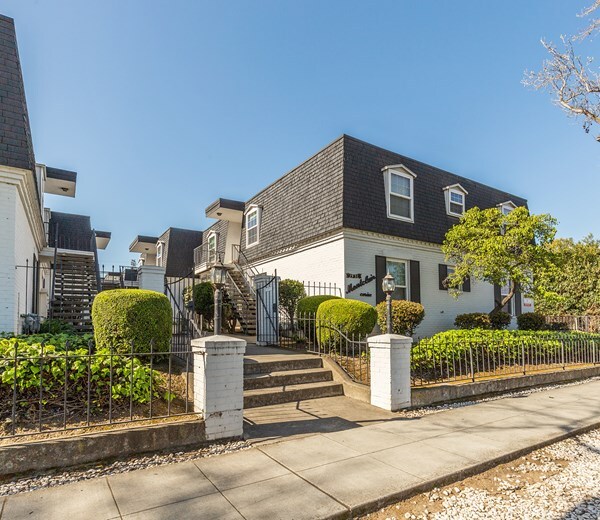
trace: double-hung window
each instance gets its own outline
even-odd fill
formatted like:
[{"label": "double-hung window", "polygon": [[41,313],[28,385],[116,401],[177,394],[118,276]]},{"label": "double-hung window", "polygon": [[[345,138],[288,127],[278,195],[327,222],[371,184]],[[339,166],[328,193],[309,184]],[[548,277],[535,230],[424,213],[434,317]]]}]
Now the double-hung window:
[{"label": "double-hung window", "polygon": [[[510,315],[514,315],[515,314],[514,310],[514,306],[515,296],[513,296],[513,298],[504,306],[502,310],[510,314]],[[510,293],[510,282],[508,282],[503,286],[502,286],[500,291],[502,300]]]},{"label": "double-hung window", "polygon": [[453,214],[462,216],[464,214],[465,204],[465,197],[463,193],[457,190],[450,190],[449,195],[449,212]]},{"label": "double-hung window", "polygon": [[246,215],[246,247],[249,247],[258,244],[259,240],[259,227],[260,221],[259,208],[252,208]]},{"label": "double-hung window", "polygon": [[163,247],[163,243],[162,242],[158,242],[156,252],[156,265],[160,267],[162,266]]},{"label": "double-hung window", "polygon": [[394,293],[392,294],[392,298],[396,300],[408,300],[409,296],[408,291],[408,262],[404,260],[397,260],[387,259],[386,264],[387,272],[393,276],[396,286]]},{"label": "double-hung window", "polygon": [[456,217],[461,217],[464,215],[466,208],[466,197],[469,193],[459,184],[453,184],[444,188],[446,208],[446,211],[448,215]]},{"label": "double-hung window", "polygon": [[208,236],[208,248],[207,246],[208,253],[208,263],[212,263],[216,262],[217,258],[216,259],[217,253],[217,236],[214,232]]},{"label": "double-hung window", "polygon": [[400,167],[388,167],[384,168],[387,176],[386,180],[387,210],[388,217],[391,218],[413,222],[414,220],[414,202],[413,183],[415,175],[410,172],[400,165]]}]

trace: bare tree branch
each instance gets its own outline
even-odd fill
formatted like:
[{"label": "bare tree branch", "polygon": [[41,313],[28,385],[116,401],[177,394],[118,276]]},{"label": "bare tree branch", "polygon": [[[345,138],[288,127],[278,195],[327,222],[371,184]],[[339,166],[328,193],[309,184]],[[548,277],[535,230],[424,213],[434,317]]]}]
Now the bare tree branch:
[{"label": "bare tree branch", "polygon": [[[540,72],[526,71],[523,80],[523,84],[536,90],[545,90],[550,92],[555,103],[563,109],[570,116],[583,118],[583,127],[587,133],[593,123],[600,124],[600,78],[597,69],[592,68],[593,58],[589,57],[584,60],[575,52],[574,43],[580,43],[600,30],[600,19],[593,19],[587,27],[577,35],[573,37],[561,37],[563,49],[559,50],[557,46],[542,39],[542,44],[551,56],[544,62]],[[600,0],[594,0],[593,4],[581,12],[578,16],[585,17],[600,8]]]}]

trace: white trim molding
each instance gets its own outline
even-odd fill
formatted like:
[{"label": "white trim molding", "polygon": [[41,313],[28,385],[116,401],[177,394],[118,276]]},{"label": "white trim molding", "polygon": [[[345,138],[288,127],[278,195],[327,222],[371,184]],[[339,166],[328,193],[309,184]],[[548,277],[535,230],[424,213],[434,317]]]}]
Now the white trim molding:
[{"label": "white trim molding", "polygon": [[[245,224],[246,240],[245,249],[258,245],[260,241],[260,232],[261,216],[262,210],[260,206],[253,204],[252,203],[244,213]],[[249,237],[251,229],[256,231],[256,239],[250,243]],[[255,223],[250,228],[249,224],[250,218],[255,214]]]},{"label": "white trim molding", "polygon": [[[400,163],[399,165],[387,166],[381,169],[384,174],[384,181],[386,201],[387,217],[393,219],[414,223],[414,180],[417,176],[412,171]],[[409,215],[407,216],[392,212],[391,203],[392,197],[409,201]],[[392,188],[392,176],[399,177],[408,180],[408,194],[405,192],[394,191]]]},{"label": "white trim molding", "polygon": [[[453,184],[443,188],[445,199],[446,213],[451,216],[461,218],[466,210],[466,197],[468,194],[467,190],[459,184]],[[459,211],[453,211],[453,206],[456,207],[460,206],[463,210]],[[453,200],[453,194],[455,197]]]}]

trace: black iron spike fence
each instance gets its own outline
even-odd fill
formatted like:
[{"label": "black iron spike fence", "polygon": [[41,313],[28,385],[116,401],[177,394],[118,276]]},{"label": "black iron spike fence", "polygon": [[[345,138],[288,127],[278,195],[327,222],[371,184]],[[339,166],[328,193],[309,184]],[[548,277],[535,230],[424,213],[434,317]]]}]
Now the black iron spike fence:
[{"label": "black iron spike fence", "polygon": [[166,420],[172,417],[198,414],[193,405],[193,357],[200,354],[191,350],[177,353],[155,351],[151,341],[147,352],[136,351],[135,345],[96,349],[92,341],[75,345],[67,342],[62,346],[48,345],[44,343],[28,345],[24,341],[0,340],[0,439],[45,434],[63,431],[80,430],[109,425],[124,425],[151,420]]},{"label": "black iron spike fence", "polygon": [[318,318],[315,313],[298,313],[291,319],[287,316],[280,316],[280,332],[279,336],[280,346],[294,349],[329,357],[337,363],[354,381],[364,384],[370,384],[369,352],[366,335],[353,334],[343,330],[330,319]]},{"label": "black iron spike fence", "polygon": [[493,334],[483,333],[479,336],[472,331],[467,338],[425,338],[416,342],[411,351],[411,377],[413,386],[424,386],[443,383],[457,383],[502,377],[518,376],[542,372],[546,372],[598,365],[598,349],[600,345],[600,334],[539,332],[528,334]]}]

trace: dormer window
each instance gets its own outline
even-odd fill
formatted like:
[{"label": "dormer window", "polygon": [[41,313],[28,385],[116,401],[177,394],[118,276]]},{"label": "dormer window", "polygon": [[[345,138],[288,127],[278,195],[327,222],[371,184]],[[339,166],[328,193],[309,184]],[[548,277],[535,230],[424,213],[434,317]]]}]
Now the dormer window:
[{"label": "dormer window", "polygon": [[507,201],[500,204],[498,204],[498,209],[499,208],[503,215],[507,215],[514,210],[517,206],[511,201]]},{"label": "dormer window", "polygon": [[384,174],[384,180],[386,192],[387,214],[388,218],[414,222],[414,191],[413,186],[416,175],[403,165],[394,165],[383,168]]},{"label": "dormer window", "polygon": [[444,188],[446,203],[446,210],[448,215],[459,217],[462,217],[466,208],[466,196],[468,193],[460,184],[455,184]]},{"label": "dormer window", "polygon": [[159,242],[157,243],[156,256],[156,265],[160,267],[162,266],[163,246],[163,242]]},{"label": "dormer window", "polygon": [[255,245],[259,243],[260,210],[260,207],[254,206],[247,212],[246,217],[246,247],[250,247]]}]

